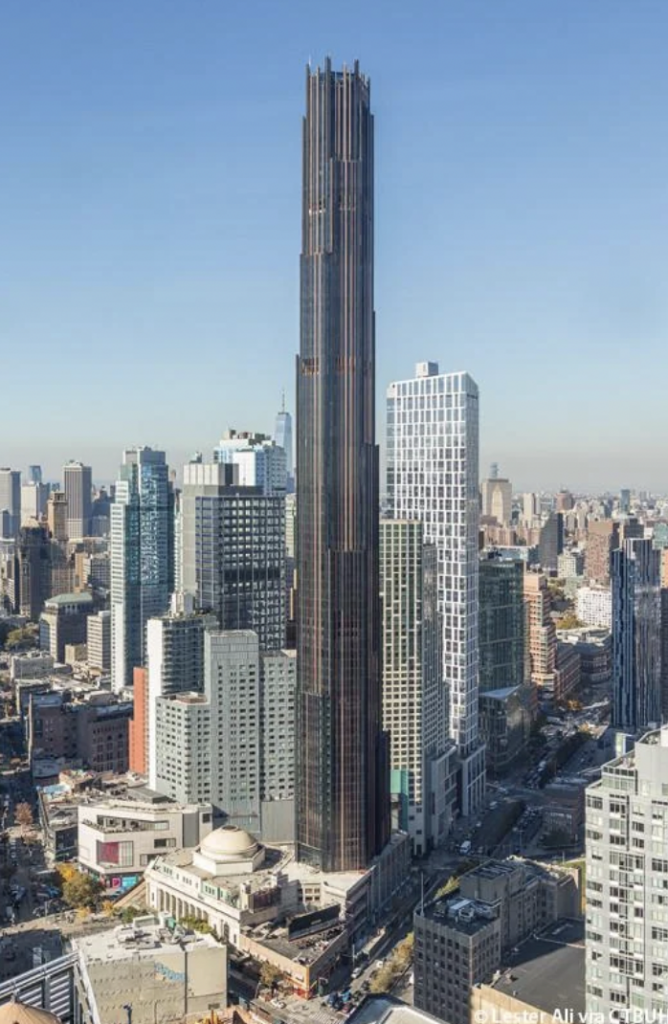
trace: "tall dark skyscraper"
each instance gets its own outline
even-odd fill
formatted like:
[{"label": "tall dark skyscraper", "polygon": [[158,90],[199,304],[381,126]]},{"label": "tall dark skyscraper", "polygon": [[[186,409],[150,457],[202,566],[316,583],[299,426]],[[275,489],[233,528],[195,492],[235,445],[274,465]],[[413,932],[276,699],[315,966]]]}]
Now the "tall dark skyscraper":
[{"label": "tall dark skyscraper", "polygon": [[632,537],[624,541],[619,549],[612,552],[611,562],[613,668],[612,701],[612,726],[634,732],[650,728],[662,722],[661,618],[660,557],[649,539]]},{"label": "tall dark skyscraper", "polygon": [[375,443],[375,393],[373,120],[370,110],[370,83],[357,66],[334,73],[328,59],[323,69],[307,70],[307,110],[304,122],[300,354],[297,363],[297,519],[298,623],[297,842],[298,857],[327,871],[360,869],[382,849],[389,835],[389,782],[386,738],[381,727],[378,449]]},{"label": "tall dark skyscraper", "polygon": [[552,512],[546,522],[541,529],[539,543],[539,559],[542,569],[547,572],[556,572],[558,567],[558,557],[563,551],[563,514],[559,512]]}]

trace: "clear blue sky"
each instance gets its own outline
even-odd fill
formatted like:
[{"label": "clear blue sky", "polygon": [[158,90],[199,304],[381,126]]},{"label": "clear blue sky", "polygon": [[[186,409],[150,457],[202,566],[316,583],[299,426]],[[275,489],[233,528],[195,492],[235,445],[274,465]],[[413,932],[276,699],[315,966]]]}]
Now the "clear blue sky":
[{"label": "clear blue sky", "polygon": [[300,213],[300,139],[305,63],[331,54],[336,64],[358,57],[371,78],[376,127],[378,403],[382,411],[387,382],[410,375],[417,359],[437,359],[443,370],[467,369],[479,381],[482,398],[482,468],[494,458],[520,488],[644,485],[668,490],[664,439],[668,429],[668,59],[667,0],[488,0],[291,2],[287,0],[142,0],[108,3],[67,0],[4,0],[0,7],[0,465],[41,461],[54,479],[66,457],[90,459],[97,479],[113,478],[122,446],[147,442],[166,448],[174,465],[193,449],[208,451],[226,426],[271,428],[283,385],[292,401],[295,352],[298,347],[298,269]]}]

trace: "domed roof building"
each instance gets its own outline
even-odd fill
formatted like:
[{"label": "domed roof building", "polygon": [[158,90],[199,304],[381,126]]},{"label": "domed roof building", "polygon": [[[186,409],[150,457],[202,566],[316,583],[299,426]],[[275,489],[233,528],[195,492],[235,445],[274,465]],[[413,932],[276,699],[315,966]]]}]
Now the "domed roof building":
[{"label": "domed roof building", "polygon": [[193,866],[216,876],[222,874],[228,875],[251,874],[263,865],[265,858],[265,848],[251,834],[235,825],[225,825],[208,834],[193,854]]},{"label": "domed roof building", "polygon": [[59,1018],[46,1010],[23,1003],[14,996],[10,1001],[0,1006],[0,1024],[60,1024]]},{"label": "domed roof building", "polygon": [[196,848],[178,850],[156,857],[147,868],[145,875],[149,908],[157,913],[166,913],[178,920],[184,917],[197,917],[207,920],[217,934],[236,945],[243,927],[253,927],[299,906],[299,887],[297,881],[286,877],[286,867],[294,858],[288,850],[265,845],[249,832],[237,825],[227,824],[209,833]]}]

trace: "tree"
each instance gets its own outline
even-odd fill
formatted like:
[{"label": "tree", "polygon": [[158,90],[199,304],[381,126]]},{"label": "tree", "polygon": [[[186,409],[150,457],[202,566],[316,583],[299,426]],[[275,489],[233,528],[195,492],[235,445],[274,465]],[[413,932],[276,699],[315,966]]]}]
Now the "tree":
[{"label": "tree", "polygon": [[558,629],[566,630],[580,628],[583,624],[572,610],[566,612],[561,618],[558,623]]},{"label": "tree", "polygon": [[56,865],[56,870],[59,876],[61,883],[62,884],[73,879],[78,873],[76,865],[69,863],[60,863]]},{"label": "tree", "polygon": [[260,981],[263,986],[272,990],[276,988],[283,975],[280,969],[273,964],[267,962],[263,962],[260,974]]},{"label": "tree", "polygon": [[179,919],[179,924],[186,928],[191,929],[202,934],[213,934],[213,929],[208,921],[194,916],[184,916]]},{"label": "tree", "polygon": [[370,989],[371,993],[378,994],[390,991],[398,979],[409,967],[412,961],[414,942],[414,933],[410,932],[406,937],[396,948],[391,957],[376,974],[371,982]]},{"label": "tree", "polygon": [[24,833],[26,828],[33,824],[33,814],[31,806],[27,802],[23,802],[16,805],[15,812],[15,818],[17,823],[21,825],[22,833]]},{"label": "tree", "polygon": [[128,906],[121,912],[121,919],[124,924],[131,924],[136,917],[141,916],[146,912],[134,906]]},{"label": "tree", "polygon": [[27,646],[35,642],[36,638],[36,632],[34,628],[28,626],[11,630],[8,634],[5,643],[6,650],[16,650]]},{"label": "tree", "polygon": [[372,980],[370,986],[370,992],[373,994],[379,994],[389,992],[400,973],[393,959],[387,962],[375,975]]},{"label": "tree", "polygon": [[91,908],[95,906],[103,890],[101,883],[92,877],[76,870],[74,875],[63,883],[63,898],[71,907],[80,908]]},{"label": "tree", "polygon": [[440,899],[448,895],[458,888],[459,884],[459,875],[455,874],[448,878],[444,885],[440,887],[436,894],[436,899]]}]

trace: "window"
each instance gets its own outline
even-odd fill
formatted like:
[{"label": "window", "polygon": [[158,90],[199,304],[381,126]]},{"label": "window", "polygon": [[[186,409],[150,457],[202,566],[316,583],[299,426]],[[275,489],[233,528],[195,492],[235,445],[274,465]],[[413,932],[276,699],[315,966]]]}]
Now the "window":
[{"label": "window", "polygon": [[132,866],[134,859],[134,844],[132,841],[110,842],[103,842],[97,841],[97,863],[101,866],[110,866],[127,867]]}]

